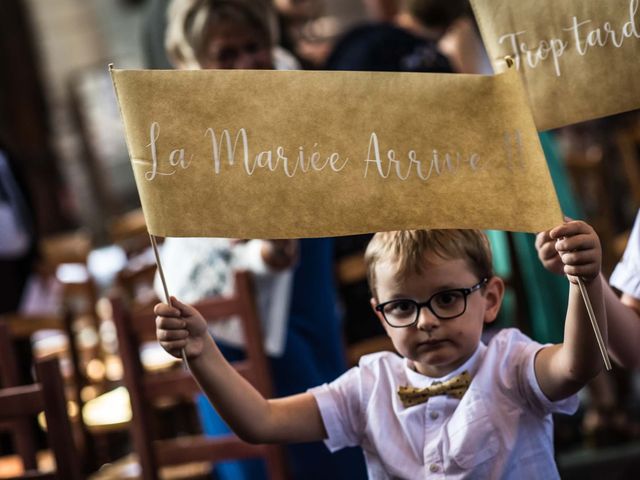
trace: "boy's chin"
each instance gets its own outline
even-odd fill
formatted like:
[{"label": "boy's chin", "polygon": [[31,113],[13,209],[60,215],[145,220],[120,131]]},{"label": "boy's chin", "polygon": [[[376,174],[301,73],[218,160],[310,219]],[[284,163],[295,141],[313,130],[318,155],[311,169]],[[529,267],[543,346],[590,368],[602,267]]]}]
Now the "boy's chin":
[{"label": "boy's chin", "polygon": [[464,364],[468,358],[462,358],[452,357],[451,355],[441,354],[434,352],[429,352],[418,356],[419,357],[413,360],[414,368],[419,372],[425,375],[436,378],[444,376],[452,372]]}]

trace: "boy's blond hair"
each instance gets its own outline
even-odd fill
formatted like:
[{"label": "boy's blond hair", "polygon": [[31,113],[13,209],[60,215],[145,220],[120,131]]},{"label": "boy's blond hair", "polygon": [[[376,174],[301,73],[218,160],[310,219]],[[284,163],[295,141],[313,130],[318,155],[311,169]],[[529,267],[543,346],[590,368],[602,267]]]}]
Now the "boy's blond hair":
[{"label": "boy's blond hair", "polygon": [[446,230],[412,230],[385,232],[376,233],[369,243],[365,253],[365,262],[367,269],[367,277],[372,295],[376,298],[376,287],[375,266],[384,261],[393,262],[397,268],[396,275],[401,278],[410,273],[422,273],[425,258],[429,253],[444,259],[465,259],[479,280],[493,276],[491,248],[486,234],[479,230],[462,230],[448,229]]},{"label": "boy's blond hair", "polygon": [[276,17],[270,0],[172,0],[167,12],[167,28],[165,38],[165,49],[170,60],[176,67],[196,69],[200,67],[199,58],[207,40],[206,36],[211,33],[211,29],[224,22],[229,21],[248,26],[263,34],[265,39],[270,46],[275,43],[277,34]]}]

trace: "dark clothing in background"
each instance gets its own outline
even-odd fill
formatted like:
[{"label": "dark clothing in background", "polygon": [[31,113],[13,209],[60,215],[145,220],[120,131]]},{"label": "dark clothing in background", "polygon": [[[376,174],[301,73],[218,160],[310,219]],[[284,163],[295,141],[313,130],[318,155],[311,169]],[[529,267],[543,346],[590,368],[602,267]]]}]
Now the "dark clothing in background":
[{"label": "dark clothing in background", "polygon": [[[37,245],[31,205],[28,190],[20,172],[20,165],[15,155],[9,152],[0,141],[0,207],[2,211],[0,226],[4,231],[0,233],[0,257],[0,315],[17,311],[28,279],[31,274],[37,255]],[[31,365],[32,361],[31,344],[28,338],[14,339],[13,346],[18,366],[21,383],[29,383],[33,381],[31,377]],[[14,452],[10,434],[3,432],[0,436],[0,455]],[[34,425],[34,431],[42,431]]]},{"label": "dark clothing in background", "polygon": [[[7,175],[0,180],[0,200],[5,206],[10,205],[20,224],[27,231],[29,238],[29,244],[25,250],[16,255],[0,255],[0,314],[14,311],[18,309],[27,280],[32,271],[34,262],[37,257],[37,245],[31,204],[28,189],[20,171],[20,164],[16,156],[0,144],[0,151],[3,156],[5,165],[9,169],[0,171],[0,175]],[[16,188],[20,201],[15,202],[15,192],[11,192],[12,186]]]},{"label": "dark clothing in background", "polygon": [[355,28],[347,33],[338,41],[328,59],[326,65],[326,70],[369,71],[441,73],[453,73],[452,67],[446,58],[438,51],[436,43],[423,38],[418,37],[407,31],[391,24],[381,23],[363,25]]}]

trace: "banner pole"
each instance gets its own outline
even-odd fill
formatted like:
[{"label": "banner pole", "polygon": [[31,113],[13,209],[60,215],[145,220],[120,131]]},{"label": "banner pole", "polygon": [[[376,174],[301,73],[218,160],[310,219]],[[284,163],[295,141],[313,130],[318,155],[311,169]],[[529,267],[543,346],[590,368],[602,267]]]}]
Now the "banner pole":
[{"label": "banner pole", "polygon": [[[171,300],[160,259],[159,253],[155,236],[149,233],[149,235],[155,258],[157,267],[164,292],[165,296],[166,302],[169,306],[173,306]],[[187,359],[185,349],[181,349],[181,354],[182,360],[186,370],[188,366]]]},{"label": "banner pole", "polygon": [[607,349],[597,322],[590,299],[582,278],[578,277],[577,278],[578,285],[589,316],[600,351],[604,362],[605,368],[608,371],[612,370],[611,364]]}]

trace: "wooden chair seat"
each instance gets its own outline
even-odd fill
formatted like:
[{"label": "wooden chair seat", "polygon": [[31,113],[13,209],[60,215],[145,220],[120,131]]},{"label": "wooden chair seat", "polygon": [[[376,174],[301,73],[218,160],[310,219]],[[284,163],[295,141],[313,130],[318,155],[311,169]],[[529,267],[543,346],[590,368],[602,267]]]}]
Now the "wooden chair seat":
[{"label": "wooden chair seat", "polygon": [[[139,461],[136,454],[133,453],[104,466],[100,470],[89,476],[89,480],[138,480],[142,478],[142,474]],[[188,464],[167,466],[160,469],[159,476],[160,480],[181,480],[185,479],[194,480],[211,480],[211,462],[196,462]]]},{"label": "wooden chair seat", "polygon": [[91,433],[104,433],[123,430],[129,427],[131,420],[131,409],[128,391],[122,386],[114,389],[86,402],[82,410],[83,420],[85,424]]},{"label": "wooden chair seat", "polygon": [[[5,479],[18,478],[25,474],[25,466],[23,457],[17,454],[13,454],[0,457],[0,478]],[[41,450],[37,452],[36,459],[36,463],[34,469],[40,472],[47,473],[51,473],[55,471],[55,461],[51,450]]]}]

